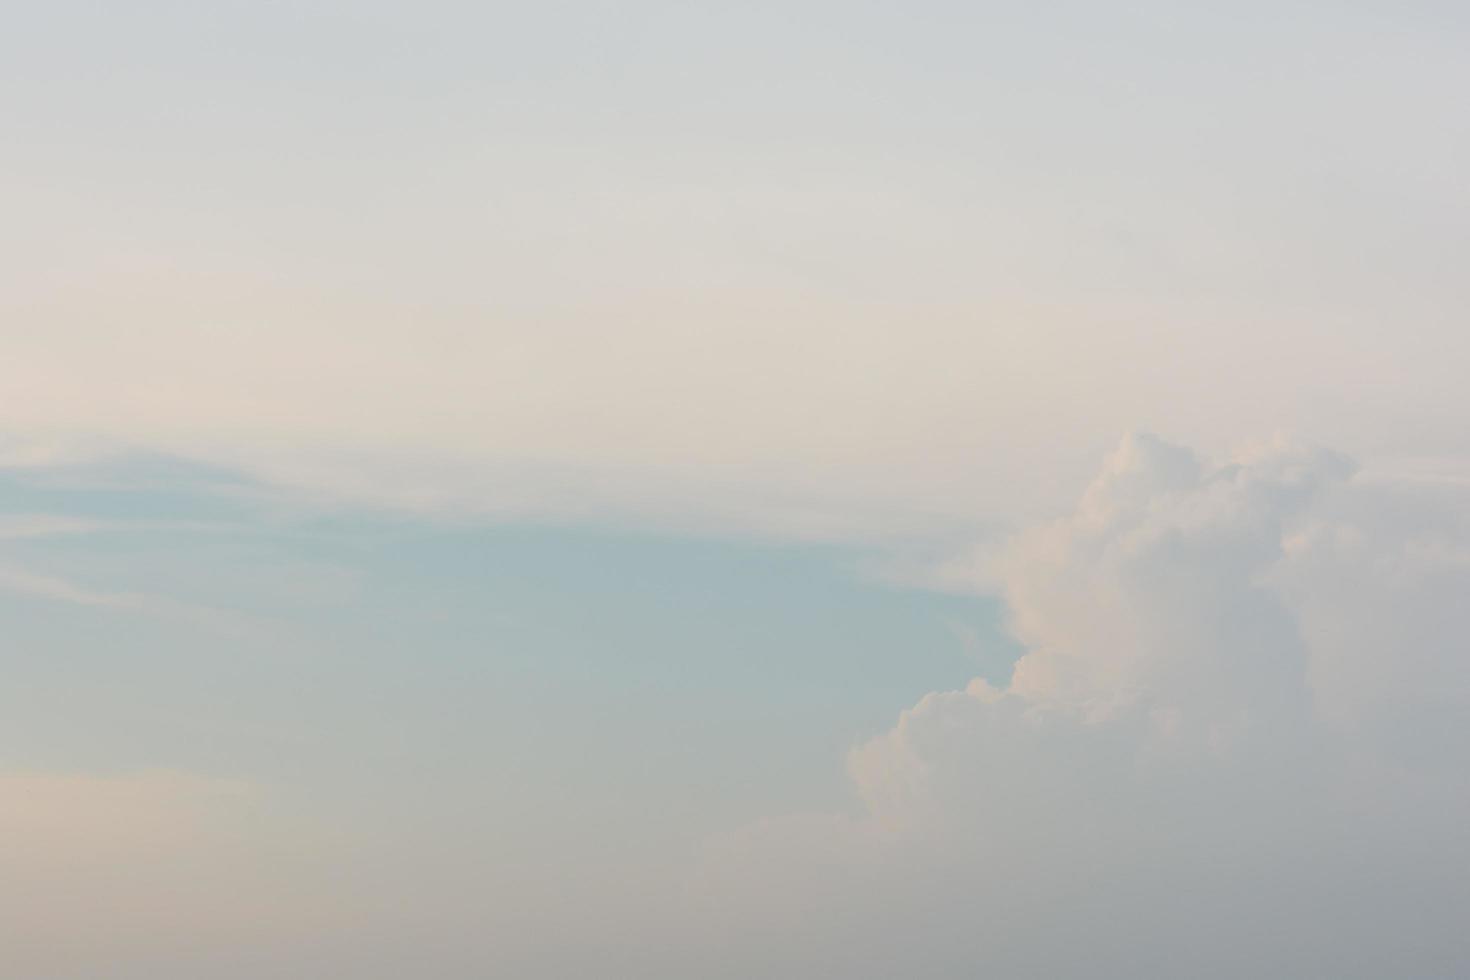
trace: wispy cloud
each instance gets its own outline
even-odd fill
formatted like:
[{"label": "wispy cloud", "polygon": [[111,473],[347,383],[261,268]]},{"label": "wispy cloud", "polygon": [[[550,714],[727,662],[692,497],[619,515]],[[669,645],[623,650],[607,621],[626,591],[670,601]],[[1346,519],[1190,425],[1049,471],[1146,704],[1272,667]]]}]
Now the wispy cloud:
[{"label": "wispy cloud", "polygon": [[86,518],[52,514],[0,514],[0,540],[10,540],[86,534],[107,528],[108,523]]}]

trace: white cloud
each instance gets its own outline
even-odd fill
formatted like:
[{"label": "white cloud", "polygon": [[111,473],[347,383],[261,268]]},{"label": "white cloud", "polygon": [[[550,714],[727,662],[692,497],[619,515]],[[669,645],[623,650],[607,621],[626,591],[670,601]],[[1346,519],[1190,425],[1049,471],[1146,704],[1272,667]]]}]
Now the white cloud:
[{"label": "white cloud", "polygon": [[[1217,465],[1146,435],[1125,439],[1069,516],[1019,535],[994,565],[1025,651],[1009,684],[931,693],[903,713],[894,729],[853,750],[848,767],[863,801],[862,815],[770,822],[725,845],[702,885],[730,894],[711,914],[739,923],[772,960],[742,965],[780,976],[887,976],[896,968],[916,977],[1003,976],[1453,976],[1470,966],[1470,949],[1460,924],[1470,905],[1470,844],[1460,819],[1470,803],[1467,672],[1466,565],[1462,513],[1400,507],[1335,454],[1276,442]],[[809,935],[782,925],[815,922]]]},{"label": "white cloud", "polygon": [[0,514],[0,540],[24,539],[89,533],[105,526],[102,522],[89,519],[49,514]]},{"label": "white cloud", "polygon": [[1043,732],[1065,731],[1098,743],[1124,736],[1137,758],[1297,751],[1312,727],[1340,725],[1387,707],[1470,705],[1470,618],[1459,599],[1470,582],[1464,510],[1408,506],[1378,485],[1351,480],[1353,466],[1336,454],[1276,443],[1217,466],[1148,435],[1125,438],[1069,517],[1021,533],[991,567],[1006,600],[1012,631],[1025,650],[1003,690],[977,680],[966,691],[931,694],[904,715],[897,728],[853,753],[853,776],[878,811],[891,810],[958,767],[939,761],[950,753],[980,752],[997,762],[1009,757],[1008,738],[1035,747]]},{"label": "white cloud", "polygon": [[102,591],[79,585],[63,578],[14,567],[0,567],[0,589],[32,597],[105,609],[142,611],[149,607],[150,598],[134,593]]}]

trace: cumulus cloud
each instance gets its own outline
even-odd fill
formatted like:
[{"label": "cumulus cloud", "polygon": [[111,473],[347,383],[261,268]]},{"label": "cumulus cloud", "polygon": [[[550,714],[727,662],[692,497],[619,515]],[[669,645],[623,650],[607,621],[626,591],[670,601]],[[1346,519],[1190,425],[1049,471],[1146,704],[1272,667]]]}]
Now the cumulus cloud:
[{"label": "cumulus cloud", "polygon": [[[1145,434],[1125,438],[1069,515],[1017,535],[979,578],[1002,586],[1015,636],[1025,648],[1008,683],[929,694],[901,715],[894,729],[854,749],[848,767],[864,805],[861,816],[773,821],[730,843],[708,874],[737,895],[719,912],[765,938],[767,975],[792,976],[1048,976],[1454,976],[1470,967],[1470,948],[1459,925],[1470,908],[1470,843],[1460,824],[1470,793],[1462,772],[1466,749],[1467,566],[1456,506],[1406,505],[1378,484],[1357,481],[1351,462],[1330,452],[1277,441],[1217,464]],[[792,921],[817,922],[820,939],[788,927]]]},{"label": "cumulus cloud", "polygon": [[[1351,462],[1333,453],[1279,443],[1257,448],[1219,466],[1148,435],[1132,435],[1112,454],[1071,515],[1020,534],[990,566],[1008,606],[1011,630],[1025,649],[1008,684],[999,690],[978,679],[962,692],[932,694],[904,714],[897,728],[853,753],[852,772],[870,800],[898,794],[936,768],[931,730],[952,731],[974,725],[1015,727],[1030,739],[1048,727],[1074,726],[1098,742],[1126,729],[1136,754],[1226,758],[1302,744],[1314,730],[1396,701],[1465,702],[1466,615],[1456,601],[1470,573],[1462,539],[1450,536],[1455,513],[1407,522],[1380,488],[1356,484]],[[994,738],[942,737],[939,743],[974,742],[993,752]]]}]

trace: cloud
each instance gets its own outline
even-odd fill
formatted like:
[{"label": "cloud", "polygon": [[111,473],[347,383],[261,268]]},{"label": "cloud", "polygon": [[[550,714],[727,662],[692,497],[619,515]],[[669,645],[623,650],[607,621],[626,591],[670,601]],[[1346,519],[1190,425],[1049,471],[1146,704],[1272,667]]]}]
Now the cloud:
[{"label": "cloud", "polygon": [[0,564],[0,591],[40,600],[65,603],[106,611],[150,617],[198,627],[218,634],[260,635],[273,625],[263,618],[232,610],[183,601],[168,596],[128,591],[110,591],[79,584],[69,579],[16,566]]},{"label": "cloud", "polygon": [[1455,599],[1470,582],[1462,513],[1405,506],[1379,485],[1354,481],[1352,463],[1333,453],[1280,443],[1259,447],[1219,466],[1148,435],[1132,435],[1112,454],[1071,515],[1019,534],[985,572],[998,582],[1008,608],[1011,631],[1024,649],[1008,684],[998,690],[978,680],[963,692],[932,694],[904,715],[897,729],[854,752],[852,771],[869,798],[890,796],[936,768],[930,730],[952,731],[973,724],[1015,726],[1028,737],[1049,726],[1072,725],[1100,739],[1127,729],[1138,753],[1226,756],[1300,744],[1310,728],[1373,713],[1390,704],[1466,704],[1470,618]]},{"label": "cloud", "polygon": [[[925,694],[885,732],[853,748],[847,761],[855,798],[851,811],[778,815],[711,840],[694,860],[642,858],[619,880],[575,875],[547,902],[499,923],[493,950],[444,931],[436,941],[471,962],[535,976],[600,975],[949,980],[979,976],[1073,978],[1297,976],[1451,978],[1470,970],[1470,859],[1467,701],[1455,679],[1465,677],[1463,513],[1360,477],[1351,462],[1336,453],[1279,440],[1216,461],[1145,434],[1124,439],[1067,515],[1017,533],[1005,547],[944,562],[943,587],[957,588],[960,569],[973,569],[975,590],[1001,589],[1022,654],[1009,681]],[[488,907],[471,885],[464,900]]]},{"label": "cloud", "polygon": [[863,807],[858,814],[771,821],[727,842],[704,871],[703,889],[725,895],[710,915],[743,928],[768,959],[735,967],[775,976],[1034,976],[1063,977],[1299,975],[1449,977],[1470,967],[1461,921],[1470,908],[1470,845],[1460,819],[1470,806],[1467,670],[1470,625],[1461,600],[1470,581],[1461,513],[1407,504],[1334,453],[1277,441],[1217,464],[1146,434],[1125,438],[1068,516],[1018,534],[980,578],[1001,584],[1015,636],[1025,649],[1008,683],[931,693],[903,712],[893,729],[853,749],[847,765]]},{"label": "cloud", "polygon": [[44,514],[0,514],[0,540],[11,540],[85,534],[107,526],[99,521],[62,515]]},{"label": "cloud", "polygon": [[156,600],[134,593],[102,591],[79,585],[62,578],[14,567],[0,567],[0,590],[42,599],[71,603],[96,608],[129,611],[148,611]]},{"label": "cloud", "polygon": [[[46,603],[61,603],[114,615],[134,616],[191,628],[216,639],[230,638],[244,641],[254,647],[276,648],[290,642],[291,630],[288,622],[269,616],[220,605],[200,603],[154,592],[100,588],[63,576],[6,561],[0,561],[0,592]],[[308,581],[293,590],[294,595],[332,596],[341,586],[326,579],[330,570],[316,569]],[[47,536],[57,533],[79,533],[81,529],[48,526],[35,528],[35,536]]]}]

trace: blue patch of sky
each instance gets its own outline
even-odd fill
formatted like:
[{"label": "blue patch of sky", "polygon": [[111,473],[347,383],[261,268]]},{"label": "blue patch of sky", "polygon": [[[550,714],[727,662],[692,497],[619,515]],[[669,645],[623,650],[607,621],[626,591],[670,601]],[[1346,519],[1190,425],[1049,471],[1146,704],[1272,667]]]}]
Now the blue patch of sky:
[{"label": "blue patch of sky", "polygon": [[840,759],[851,745],[890,726],[899,711],[927,691],[960,686],[976,674],[1001,681],[1016,653],[1003,636],[994,600],[881,586],[856,571],[868,554],[855,548],[693,538],[582,527],[453,524],[405,516],[302,509],[293,517],[253,496],[245,479],[174,461],[152,460],[95,471],[0,473],[0,512],[61,514],[111,522],[101,532],[0,542],[6,563],[108,592],[157,596],[163,604],[125,611],[21,595],[0,595],[0,613],[9,625],[8,685],[0,697],[0,724],[7,764],[32,768],[182,768],[372,800],[375,785],[398,794],[452,785],[532,798],[567,795],[592,808],[661,806],[689,823],[829,804],[847,793]]}]

